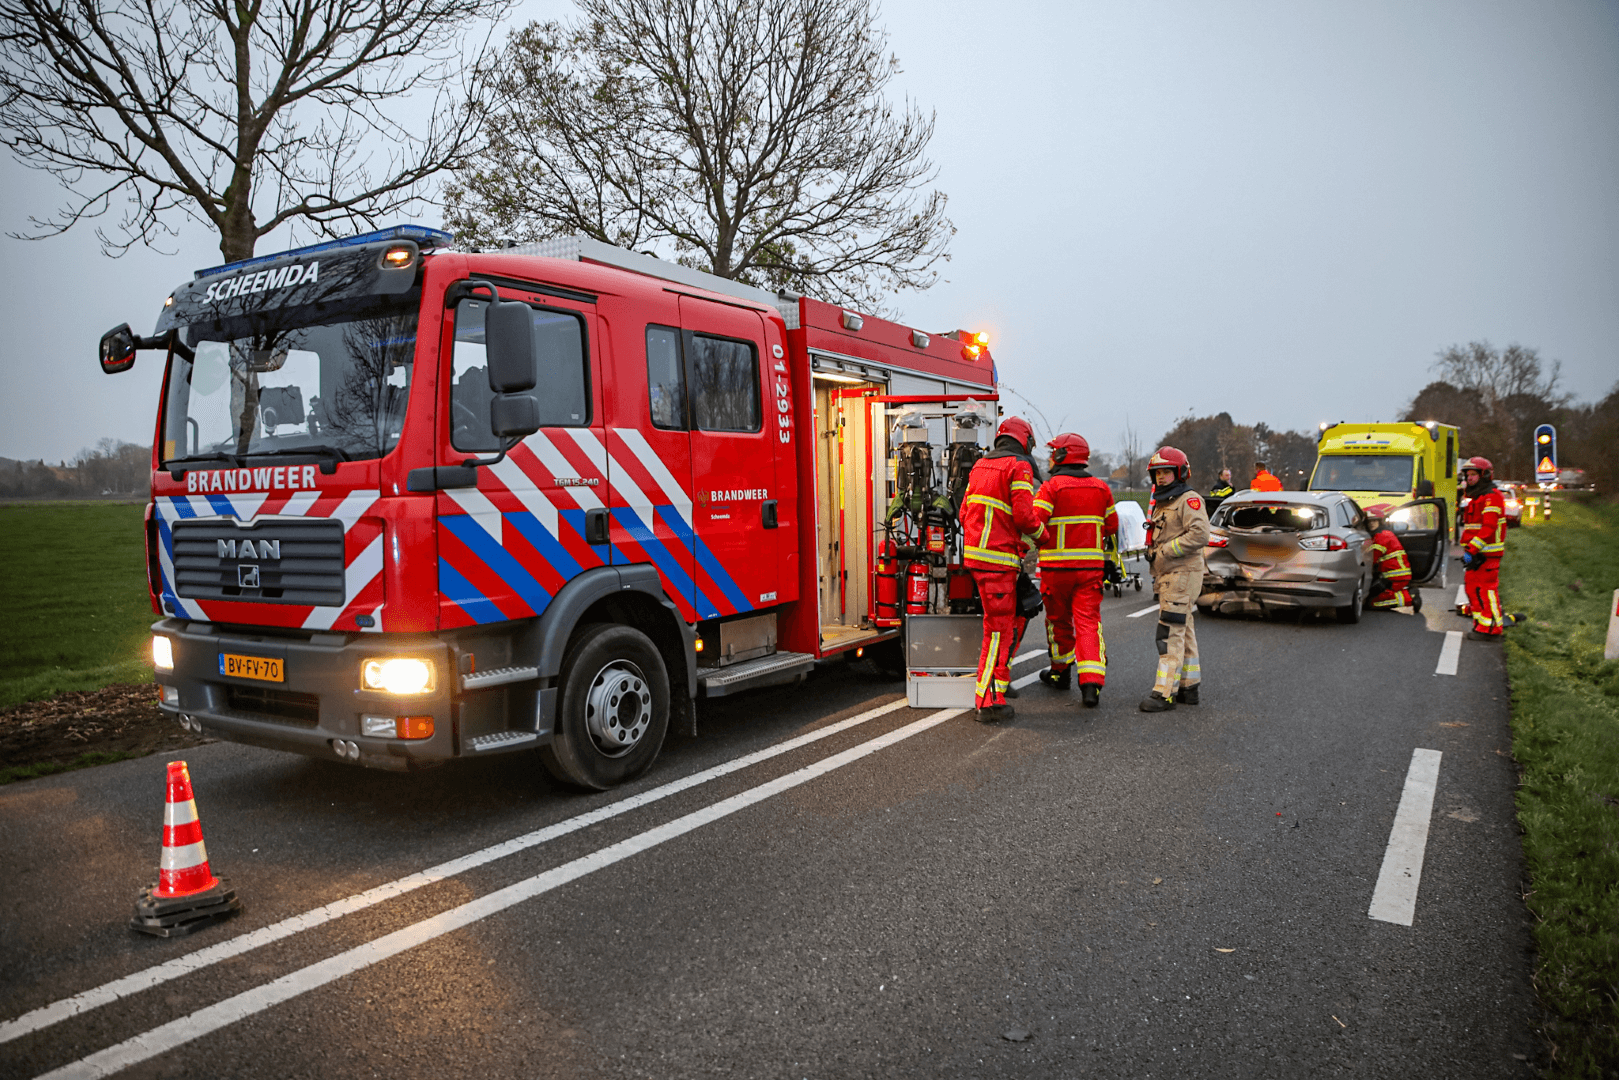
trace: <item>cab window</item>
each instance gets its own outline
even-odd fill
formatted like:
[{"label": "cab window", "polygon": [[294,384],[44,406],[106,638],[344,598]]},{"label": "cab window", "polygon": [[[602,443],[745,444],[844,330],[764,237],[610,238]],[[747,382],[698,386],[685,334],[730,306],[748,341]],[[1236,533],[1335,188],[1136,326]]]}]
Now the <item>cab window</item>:
[{"label": "cab window", "polygon": [[753,343],[720,338],[694,333],[689,336],[691,371],[691,394],[693,417],[698,430],[721,432],[756,432],[762,429],[757,352]]},{"label": "cab window", "polygon": [[680,351],[679,331],[673,328],[649,325],[646,332],[646,349],[650,415],[654,428],[681,430],[687,429],[685,383]]},{"label": "cab window", "polygon": [[[538,377],[535,390],[528,392],[538,403],[541,427],[587,426],[590,420],[588,362],[583,319],[575,312],[531,306]],[[493,394],[488,384],[484,322],[488,301],[476,298],[461,299],[456,309],[450,399],[452,446],[461,451],[497,451],[501,441],[490,432],[490,404]]]}]

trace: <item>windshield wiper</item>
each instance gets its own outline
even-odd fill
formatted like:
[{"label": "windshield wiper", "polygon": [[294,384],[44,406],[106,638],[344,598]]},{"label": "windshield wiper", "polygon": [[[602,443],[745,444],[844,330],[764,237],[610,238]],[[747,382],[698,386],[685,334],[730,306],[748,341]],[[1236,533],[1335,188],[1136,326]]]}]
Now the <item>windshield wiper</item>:
[{"label": "windshield wiper", "polygon": [[239,468],[245,464],[245,457],[222,451],[216,451],[171,458],[162,461],[161,468],[170,472],[173,479],[179,479],[179,475],[185,472],[191,464],[203,462],[226,462]]},{"label": "windshield wiper", "polygon": [[249,457],[291,455],[308,455],[332,459],[329,465],[324,462],[321,466],[322,473],[329,475],[335,472],[337,461],[353,461],[352,456],[340,447],[322,444],[253,451]]}]

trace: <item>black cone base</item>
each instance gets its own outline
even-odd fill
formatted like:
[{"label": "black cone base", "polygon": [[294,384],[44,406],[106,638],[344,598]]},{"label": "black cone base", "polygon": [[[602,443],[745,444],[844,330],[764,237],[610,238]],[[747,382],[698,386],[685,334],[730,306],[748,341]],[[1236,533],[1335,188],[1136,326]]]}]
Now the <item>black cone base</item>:
[{"label": "black cone base", "polygon": [[167,938],[184,936],[194,931],[228,919],[241,911],[242,904],[226,880],[221,877],[214,888],[182,897],[164,898],[154,896],[155,883],[142,890],[135,904],[135,913],[130,923],[131,930]]}]

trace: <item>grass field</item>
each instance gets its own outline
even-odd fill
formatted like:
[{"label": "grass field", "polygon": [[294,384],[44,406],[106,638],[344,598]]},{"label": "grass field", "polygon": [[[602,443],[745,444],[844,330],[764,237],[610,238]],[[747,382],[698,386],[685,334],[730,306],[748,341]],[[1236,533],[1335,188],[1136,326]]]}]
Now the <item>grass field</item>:
[{"label": "grass field", "polygon": [[146,591],[142,505],[95,503],[40,503],[0,506],[0,585],[10,605],[5,618],[0,619],[0,707],[48,697],[62,690],[92,689],[116,682],[150,682],[151,672],[146,652],[153,615]]},{"label": "grass field", "polygon": [[1529,907],[1535,918],[1539,961],[1535,984],[1542,1000],[1555,1016],[1549,1032],[1556,1049],[1552,1077],[1619,1077],[1619,662],[1603,660],[1604,640],[1619,578],[1619,506],[1564,503],[1550,523],[1513,531],[1503,564],[1502,589],[1505,607],[1531,616],[1528,623],[1509,630],[1505,648],[1511,684],[1515,755],[1522,770],[1518,809],[1532,885]]}]

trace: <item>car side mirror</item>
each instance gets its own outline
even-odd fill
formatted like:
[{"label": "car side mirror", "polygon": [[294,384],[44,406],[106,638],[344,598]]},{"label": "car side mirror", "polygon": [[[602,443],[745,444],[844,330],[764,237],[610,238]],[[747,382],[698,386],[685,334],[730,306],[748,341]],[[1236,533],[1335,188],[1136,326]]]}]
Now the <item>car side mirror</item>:
[{"label": "car side mirror", "polygon": [[1435,493],[1435,486],[1433,481],[1425,479],[1418,481],[1415,491],[1416,497],[1420,498],[1433,497]]},{"label": "car side mirror", "polygon": [[116,374],[130,369],[135,362],[137,345],[135,337],[129,325],[125,323],[109,331],[101,337],[99,345],[99,358],[101,368],[105,374]]}]

